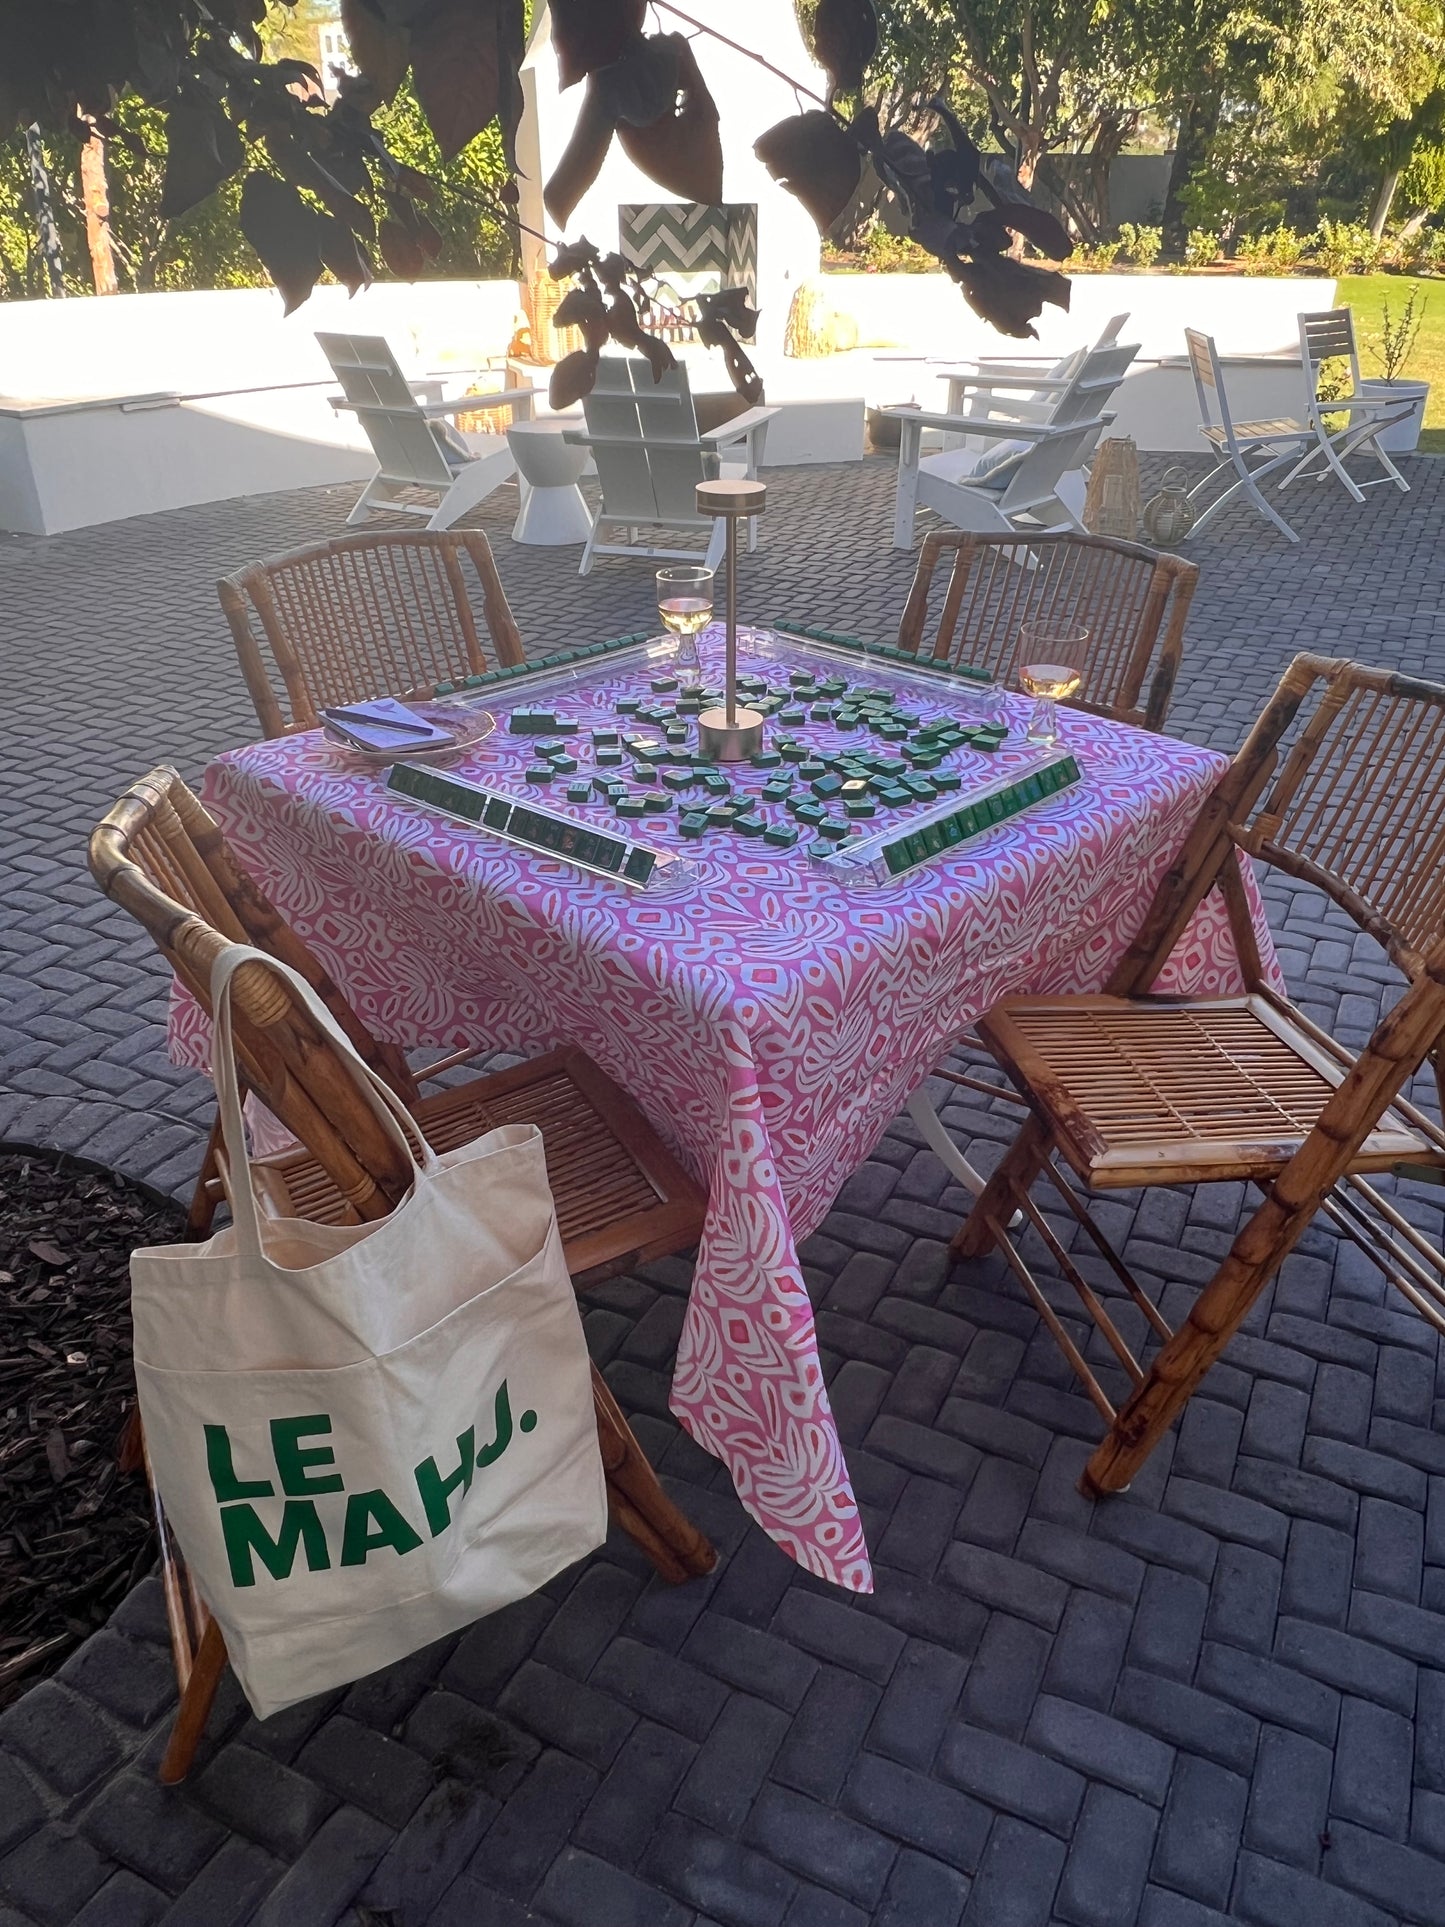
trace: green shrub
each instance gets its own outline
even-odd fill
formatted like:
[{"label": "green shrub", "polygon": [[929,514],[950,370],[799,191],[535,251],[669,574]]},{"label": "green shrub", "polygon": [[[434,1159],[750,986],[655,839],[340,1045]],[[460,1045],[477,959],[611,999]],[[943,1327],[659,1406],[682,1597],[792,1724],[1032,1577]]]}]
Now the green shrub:
[{"label": "green shrub", "polygon": [[1121,223],[1119,230],[1121,248],[1126,257],[1139,269],[1146,270],[1154,265],[1162,249],[1162,228],[1155,226],[1143,226],[1132,223]]},{"label": "green shrub", "polygon": [[1122,242],[1116,241],[1092,245],[1079,244],[1068,259],[1068,270],[1075,273],[1107,273],[1112,269],[1119,254]]},{"label": "green shrub", "polygon": [[1281,224],[1270,230],[1240,237],[1234,257],[1253,274],[1290,274],[1296,271],[1311,237]]},{"label": "green shrub", "polygon": [[1188,232],[1185,249],[1185,262],[1190,269],[1206,268],[1215,261],[1219,252],[1219,241],[1217,235],[1207,230],[1195,229]]},{"label": "green shrub", "polygon": [[1326,274],[1337,278],[1354,273],[1368,274],[1376,270],[1386,252],[1386,243],[1376,239],[1363,223],[1326,219],[1320,223],[1313,252],[1315,262]]}]

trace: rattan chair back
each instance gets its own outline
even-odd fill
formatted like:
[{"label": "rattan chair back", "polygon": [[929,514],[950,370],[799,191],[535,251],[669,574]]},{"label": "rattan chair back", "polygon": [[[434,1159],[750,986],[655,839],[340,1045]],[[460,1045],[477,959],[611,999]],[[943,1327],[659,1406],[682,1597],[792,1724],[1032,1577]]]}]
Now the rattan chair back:
[{"label": "rattan chair back", "polygon": [[[899,629],[898,646],[921,656],[977,666],[1007,683],[1016,680],[1021,624],[1055,619],[1082,622],[1090,631],[1088,662],[1075,706],[1095,714],[1157,730],[1166,720],[1182,653],[1184,629],[1199,570],[1184,559],[1121,540],[1064,533],[1025,536],[936,531],[926,538]],[[937,627],[930,645],[925,642],[933,577],[943,556],[953,556]]]},{"label": "rattan chair back", "polygon": [[1377,941],[1410,980],[1417,978],[1445,923],[1445,686],[1352,662],[1302,653],[1294,659],[1156,892],[1150,911],[1107,987],[1116,995],[1147,991],[1204,895],[1218,882],[1229,898],[1235,938],[1252,987],[1262,980],[1233,853],[1236,848],[1322,889]]},{"label": "rattan chair back", "polygon": [[[438,684],[522,662],[524,650],[485,536],[477,531],[405,531],[338,536],[250,566],[217,585],[256,712],[267,737],[317,727],[321,708],[383,696],[428,696]],[[479,628],[473,588],[479,593],[482,620]]]}]

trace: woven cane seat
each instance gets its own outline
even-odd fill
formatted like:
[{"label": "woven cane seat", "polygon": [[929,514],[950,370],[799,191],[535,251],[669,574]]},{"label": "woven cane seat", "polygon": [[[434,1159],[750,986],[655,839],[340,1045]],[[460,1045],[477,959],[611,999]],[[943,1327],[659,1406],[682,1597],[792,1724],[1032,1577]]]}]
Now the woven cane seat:
[{"label": "woven cane seat", "polygon": [[[1299,1149],[1345,1070],[1279,1006],[1260,995],[1172,1003],[1099,997],[1006,1000],[978,1024],[980,1033],[1048,1122],[1066,1159],[1086,1182],[1097,1188],[1263,1177],[1277,1170]],[[1350,1168],[1362,1172],[1387,1170],[1399,1160],[1440,1162],[1439,1154],[1392,1108],[1364,1141]]]},{"label": "woven cane seat", "polygon": [[[697,1186],[665,1149],[628,1096],[581,1051],[559,1050],[509,1069],[424,1096],[411,1107],[434,1150],[444,1153],[506,1123],[533,1123],[540,1129],[567,1264],[574,1280],[594,1272],[614,1270],[682,1249],[700,1237],[705,1199]],[[332,1224],[354,1222],[355,1215],[319,1161],[299,1148],[259,1161],[253,1166],[270,1211]]]}]

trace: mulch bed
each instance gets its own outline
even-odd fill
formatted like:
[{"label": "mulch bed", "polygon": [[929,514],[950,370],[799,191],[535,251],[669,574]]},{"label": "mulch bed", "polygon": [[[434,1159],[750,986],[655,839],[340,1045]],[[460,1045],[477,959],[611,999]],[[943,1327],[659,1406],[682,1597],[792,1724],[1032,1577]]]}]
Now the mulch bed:
[{"label": "mulch bed", "polygon": [[184,1216],[175,1205],[109,1172],[42,1152],[0,1147],[0,1706],[19,1695],[102,1623],[154,1560],[154,1542],[144,1478],[119,1471],[116,1445],[134,1402],[128,1263],[135,1246],[174,1242],[183,1235]]}]

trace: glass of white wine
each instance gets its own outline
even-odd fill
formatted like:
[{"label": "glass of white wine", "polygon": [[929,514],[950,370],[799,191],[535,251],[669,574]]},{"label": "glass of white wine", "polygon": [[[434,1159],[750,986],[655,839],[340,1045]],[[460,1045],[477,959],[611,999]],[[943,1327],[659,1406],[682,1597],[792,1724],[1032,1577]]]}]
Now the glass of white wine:
[{"label": "glass of white wine", "polygon": [[1018,675],[1021,688],[1037,701],[1026,732],[1027,741],[1044,746],[1056,745],[1059,735],[1057,703],[1076,695],[1082,686],[1086,651],[1091,631],[1084,625],[1065,621],[1049,620],[1022,624],[1019,631]]},{"label": "glass of white wine", "polygon": [[698,673],[701,666],[696,637],[713,617],[714,571],[702,566],[668,567],[657,571],[656,584],[659,613],[664,624],[677,640],[675,662],[680,669]]}]

